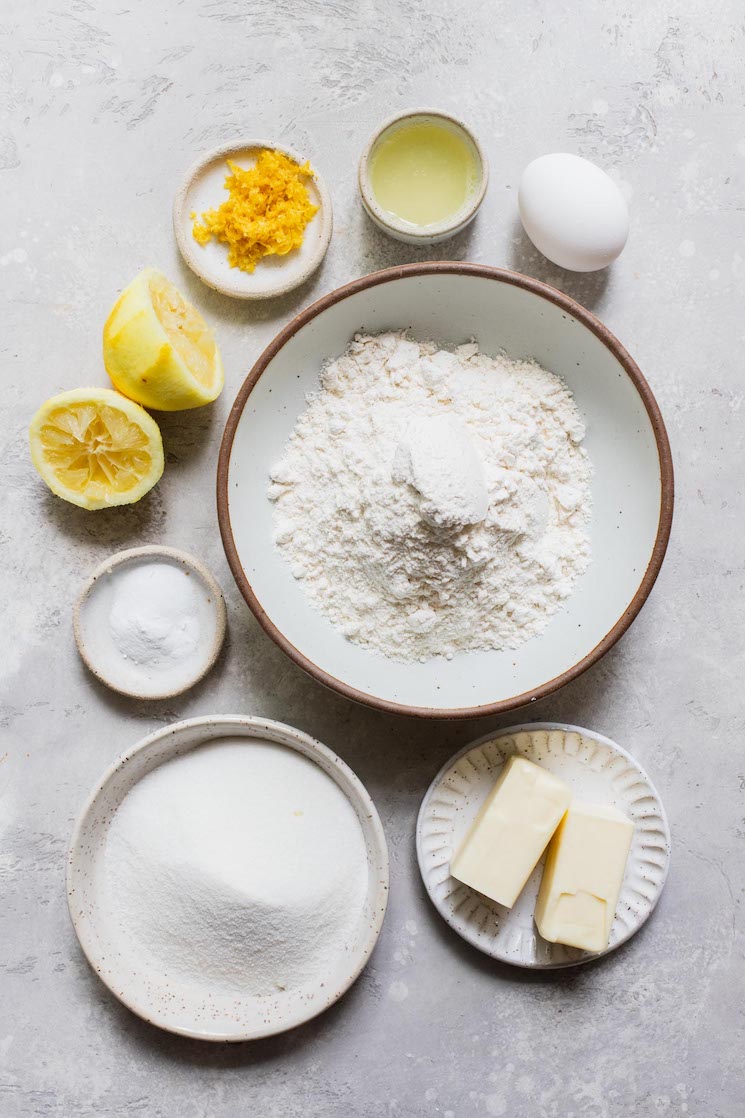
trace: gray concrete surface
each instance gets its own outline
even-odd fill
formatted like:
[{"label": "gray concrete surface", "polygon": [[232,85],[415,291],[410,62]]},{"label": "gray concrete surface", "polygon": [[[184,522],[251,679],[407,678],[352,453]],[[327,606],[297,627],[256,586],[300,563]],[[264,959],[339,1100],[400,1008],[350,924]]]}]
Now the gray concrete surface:
[{"label": "gray concrete surface", "polygon": [[[4,0],[0,17],[0,273],[5,304],[2,319],[2,737],[0,741],[0,1115],[4,1118],[384,1118],[624,1118],[663,1115],[738,1118],[745,1112],[743,1001],[745,782],[742,623],[745,231],[743,110],[745,37],[741,4],[620,0],[581,4],[479,0],[216,0],[150,3]],[[452,751],[500,721],[426,725],[361,709],[326,692],[296,669],[261,633],[233,586],[219,543],[213,499],[215,460],[224,419],[242,378],[261,349],[299,307],[359,274],[425,254],[384,239],[365,220],[355,194],[355,158],[374,124],[395,109],[425,104],[453,109],[479,130],[493,166],[490,190],[477,224],[438,254],[514,267],[552,282],[595,310],[626,344],[650,379],[667,420],[676,458],[678,501],[671,550],[651,599],[628,635],[593,671],[529,713],[579,723],[613,736],[640,758],[663,793],[675,833],[671,876],[656,916],[627,948],[599,964],[556,975],[526,974],[494,965],[454,937],[429,907],[416,874],[412,837],[418,803],[432,775]],[[68,922],[62,878],[72,822],[94,781],[117,754],[147,732],[178,717],[237,710],[293,722],[336,748],[369,786],[384,819],[392,857],[392,904],[378,949],[357,987],[323,1018],[280,1039],[237,1047],[214,1047],[170,1037],[130,1016],[89,972]],[[29,464],[25,429],[36,406],[53,391],[104,382],[99,331],[112,301],[138,268],[163,267],[198,303],[217,328],[227,367],[227,389],[215,408],[163,419],[168,470],[151,497],[128,509],[89,515],[47,493]],[[265,306],[243,306],[210,293],[182,267],[170,231],[170,205],[182,172],[201,150],[243,133],[276,137],[309,154],[332,186],[336,231],[324,268],[301,291]],[[217,670],[190,695],[158,705],[125,701],[98,687],[75,656],[70,605],[86,573],[109,552],[148,541],[190,548],[213,567],[229,599],[230,640]],[[582,278],[551,267],[529,247],[515,222],[519,172],[530,158],[558,148],[575,151],[608,167],[629,197],[634,222],[628,249],[611,272]]]}]

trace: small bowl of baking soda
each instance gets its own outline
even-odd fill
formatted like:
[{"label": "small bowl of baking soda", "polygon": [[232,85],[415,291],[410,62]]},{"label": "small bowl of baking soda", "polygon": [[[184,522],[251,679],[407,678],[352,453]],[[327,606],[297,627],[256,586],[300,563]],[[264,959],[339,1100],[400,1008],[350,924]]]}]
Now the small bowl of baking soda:
[{"label": "small bowl of baking soda", "polygon": [[121,551],[103,562],[90,576],[75,605],[73,619],[74,635],[80,655],[91,672],[103,683],[122,694],[143,699],[163,699],[182,693],[203,678],[215,663],[226,632],[226,607],[220,588],[211,573],[194,557],[171,547],[147,546]]}]

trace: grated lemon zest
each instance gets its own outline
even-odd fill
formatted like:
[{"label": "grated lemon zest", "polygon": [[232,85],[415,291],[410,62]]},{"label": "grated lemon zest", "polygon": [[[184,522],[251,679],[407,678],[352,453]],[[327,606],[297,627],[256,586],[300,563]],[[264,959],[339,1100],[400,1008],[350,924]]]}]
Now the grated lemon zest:
[{"label": "grated lemon zest", "polygon": [[230,196],[217,208],[205,211],[193,225],[193,235],[198,244],[205,245],[214,237],[228,247],[229,265],[250,273],[264,256],[285,255],[302,244],[305,228],[319,208],[311,202],[304,178],[312,177],[313,173],[308,162],[302,166],[281,152],[266,149],[261,151],[254,166],[245,170],[228,159],[229,173],[224,184]]}]

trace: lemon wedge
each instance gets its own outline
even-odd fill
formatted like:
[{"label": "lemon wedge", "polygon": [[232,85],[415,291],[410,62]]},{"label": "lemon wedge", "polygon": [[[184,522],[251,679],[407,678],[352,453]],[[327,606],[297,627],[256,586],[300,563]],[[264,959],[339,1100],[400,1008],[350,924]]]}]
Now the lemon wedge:
[{"label": "lemon wedge", "polygon": [[204,405],[214,400],[221,392],[224,382],[222,361],[212,332],[196,309],[186,301],[165,276],[153,269],[145,269],[125,289],[114,306],[104,326],[103,349],[105,367],[115,387],[126,396],[147,407],[164,411],[176,411]]},{"label": "lemon wedge", "polygon": [[31,460],[45,482],[56,495],[85,509],[98,509],[136,502],[152,488],[162,475],[164,464],[162,438],[157,424],[139,405],[108,388],[78,388],[52,397],[43,404],[30,423]]}]

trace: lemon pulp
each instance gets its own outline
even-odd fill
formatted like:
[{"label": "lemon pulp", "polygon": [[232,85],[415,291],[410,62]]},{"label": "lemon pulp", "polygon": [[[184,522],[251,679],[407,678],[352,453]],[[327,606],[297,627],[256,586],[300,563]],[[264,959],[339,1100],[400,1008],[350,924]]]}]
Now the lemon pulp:
[{"label": "lemon pulp", "polygon": [[64,499],[87,509],[97,509],[137,501],[159,480],[164,466],[162,440],[157,424],[139,405],[109,389],[88,388],[75,390],[50,398],[37,412],[29,428],[32,459],[41,476],[53,492]]},{"label": "lemon pulp", "polygon": [[124,494],[138,484],[141,476],[149,469],[151,462],[147,439],[143,431],[119,412],[105,405],[98,410],[91,405],[82,404],[52,410],[40,430],[40,439],[46,458],[65,487],[99,497],[109,489]]},{"label": "lemon pulp", "polygon": [[191,304],[184,300],[179,291],[163,275],[155,274],[149,278],[149,288],[154,310],[167,336],[190,373],[208,390],[214,381],[215,360],[217,349],[214,338],[202,317]]}]

